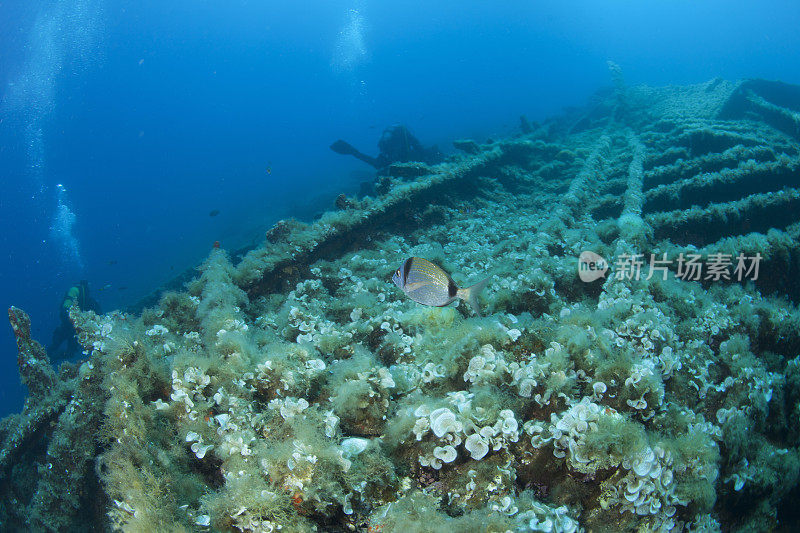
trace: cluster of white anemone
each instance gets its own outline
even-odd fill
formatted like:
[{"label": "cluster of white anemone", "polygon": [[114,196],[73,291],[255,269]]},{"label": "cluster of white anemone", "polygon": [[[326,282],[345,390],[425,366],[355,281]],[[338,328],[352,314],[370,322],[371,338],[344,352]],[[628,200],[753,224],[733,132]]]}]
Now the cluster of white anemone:
[{"label": "cluster of white anemone", "polygon": [[212,418],[218,425],[216,430],[222,441],[219,447],[220,454],[224,457],[232,456],[238,454],[246,457],[252,455],[252,450],[250,446],[255,440],[255,436],[250,428],[240,428],[228,413],[222,413]]},{"label": "cluster of white anemone", "polygon": [[544,503],[535,500],[521,504],[528,508],[521,512],[514,498],[510,495],[506,495],[493,502],[490,507],[494,511],[513,518],[517,523],[516,531],[528,531],[550,533],[575,533],[581,529],[577,521],[568,514],[569,510],[567,506],[551,507]]},{"label": "cluster of white anemone", "polygon": [[523,530],[527,529],[531,531],[547,533],[576,533],[579,529],[579,525],[577,521],[568,515],[568,508],[565,506],[554,508],[540,502],[533,502],[532,508],[517,515],[517,520],[522,522]]},{"label": "cluster of white anemone", "polygon": [[642,311],[646,310],[650,314],[655,317],[644,320],[635,315],[622,322],[613,329],[604,329],[602,334],[619,347],[630,346],[650,364],[651,368],[659,373],[663,379],[668,379],[682,366],[680,353],[674,350],[683,348],[683,343],[679,341],[672,327],[670,318],[657,308],[649,305],[645,307],[638,306]]},{"label": "cluster of white anemone", "polygon": [[693,321],[691,328],[698,338],[706,338],[710,336],[718,335],[723,332],[733,330],[740,324],[732,317],[725,304],[713,303],[706,306],[699,318],[699,320]]},{"label": "cluster of white anemone", "polygon": [[[627,471],[624,477],[611,487],[612,495],[608,503],[619,505],[621,513],[627,511],[640,516],[654,516],[660,524],[669,526],[675,513],[675,505],[680,503],[674,493],[672,458],[669,452],[657,445],[622,458],[620,466]],[[525,424],[525,430],[532,435],[531,443],[536,449],[552,443],[554,456],[565,459],[569,467],[575,471],[588,474],[595,473],[601,464],[600,458],[591,457],[586,448],[586,438],[589,433],[596,430],[602,417],[621,417],[617,412],[592,402],[587,396],[560,415],[552,414],[550,425],[531,421]]]},{"label": "cluster of white anemone", "polygon": [[394,364],[389,367],[389,372],[394,376],[402,376],[403,382],[403,390],[407,391],[415,389],[427,384],[439,381],[447,375],[445,365],[428,362],[421,366],[415,363],[400,362]]},{"label": "cluster of white anemone", "polygon": [[[187,416],[190,420],[195,420],[197,417],[194,400],[203,396],[204,389],[210,384],[211,378],[197,367],[188,367],[181,376],[177,370],[173,370],[172,375],[172,387],[173,391],[170,397],[174,403],[183,405]],[[159,400],[155,402],[157,409],[166,409],[168,405]]]},{"label": "cluster of white anemone", "polygon": [[275,398],[268,403],[268,408],[272,410],[278,410],[282,418],[286,420],[293,418],[301,413],[310,406],[306,399],[302,398],[287,397],[285,398]]},{"label": "cluster of white anemone", "polygon": [[[242,375],[243,381],[252,381],[255,386],[260,387],[267,387],[271,386],[285,391],[295,386],[301,379],[310,380],[316,377],[326,370],[327,365],[323,359],[316,358],[305,360],[302,367],[286,368],[279,370],[273,366],[273,360],[267,359],[256,365],[255,372],[248,372]],[[299,353],[309,356],[308,351],[303,348],[299,348]]]},{"label": "cluster of white anemone", "polygon": [[342,334],[351,338],[353,334],[348,332],[340,333],[333,322],[307,312],[293,306],[290,310],[289,315],[289,323],[291,327],[300,332],[294,340],[298,343],[313,343],[317,344],[324,335]]},{"label": "cluster of white anemone", "polygon": [[430,433],[436,438],[436,444],[431,453],[419,456],[419,461],[421,465],[439,469],[445,464],[452,463],[458,456],[458,449],[461,444],[473,460],[481,460],[492,450],[497,451],[508,446],[512,442],[517,442],[519,435],[519,424],[512,410],[505,409],[499,412],[493,423],[479,414],[477,409],[471,410],[471,394],[460,392],[447,395],[454,409],[443,407],[433,410],[424,403],[413,412],[417,419],[412,430],[418,442]]},{"label": "cluster of white anemone", "polygon": [[[503,352],[499,351],[489,344],[482,346],[480,354],[473,356],[470,360],[466,371],[463,376],[465,381],[474,384],[483,384],[492,383],[504,380],[512,387],[516,388],[520,397],[533,398],[535,402],[541,406],[549,404],[552,394],[550,390],[539,391],[546,378],[551,374],[548,370],[551,364],[546,361],[565,349],[562,345],[556,342],[552,342],[541,358],[532,353],[526,361],[508,363]],[[562,373],[564,379],[574,377],[574,371],[570,370]]]},{"label": "cluster of white anemone", "polygon": [[[97,328],[93,336],[97,338],[91,339],[90,337],[93,355],[96,352],[104,352],[106,349],[106,344],[104,339],[112,339],[112,333],[114,321],[110,316],[103,316],[98,317]],[[82,353],[89,354],[85,349]],[[138,344],[138,340],[133,342]]]},{"label": "cluster of white anemone", "polygon": [[[265,519],[256,515],[251,511],[245,507],[240,507],[228,515],[232,521],[231,526],[242,533],[271,533],[282,530],[282,526],[273,521]],[[195,523],[202,526],[206,526],[210,525],[210,515],[202,515]]]},{"label": "cluster of white anemone", "polygon": [[403,354],[407,354],[411,353],[415,339],[406,333],[394,317],[387,317],[387,320],[381,321],[379,328],[387,332],[387,341],[394,345],[398,352]]},{"label": "cluster of white anemone", "polygon": [[[648,405],[643,396],[650,391],[649,385],[646,389],[638,384],[644,381],[646,383],[651,377],[655,376],[655,364],[652,359],[643,359],[640,363],[632,364],[630,376],[625,380],[625,387],[628,387],[639,390],[643,388],[640,397],[636,399],[627,399],[627,405],[636,410],[644,411],[648,409]],[[663,389],[658,389],[658,399],[662,401],[664,393]],[[651,416],[652,414],[652,406],[651,408]]]},{"label": "cluster of white anemone", "polygon": [[[517,387],[519,395],[526,398],[534,397],[534,399],[540,406],[549,403],[550,392],[546,391],[543,395],[537,392],[534,396],[534,392],[548,374],[549,363],[541,361],[535,355],[531,355],[528,361],[521,363],[514,362],[508,365],[508,370],[512,378],[511,385]],[[552,345],[548,350],[555,348]]]},{"label": "cluster of white anemone", "polygon": [[567,463],[573,470],[584,473],[594,473],[598,467],[598,461],[587,452],[585,443],[587,434],[597,429],[597,422],[604,416],[617,417],[621,416],[615,411],[604,408],[600,405],[591,401],[591,398],[587,396],[564,412],[560,416],[555,413],[551,414],[551,421],[549,425],[533,421],[526,422],[524,426],[527,433],[532,435],[531,444],[538,449],[552,442],[553,448],[553,455],[558,458],[566,458]]},{"label": "cluster of white anemone", "polygon": [[667,340],[660,329],[649,319],[642,323],[638,323],[632,317],[618,324],[614,330],[615,336],[615,343],[621,347],[627,344],[631,346],[644,355],[653,355],[657,342]]},{"label": "cluster of white anemone", "polygon": [[203,444],[203,437],[194,431],[189,431],[185,438],[186,442],[190,442],[193,444],[190,445],[191,451],[195,454],[198,459],[203,459],[208,451],[215,446],[211,444]]},{"label": "cluster of white anemone", "polygon": [[[547,296],[556,297],[555,284],[550,275],[537,266],[532,271],[520,273],[515,277],[506,276],[502,277],[495,277],[492,283],[499,289],[505,289],[519,295],[531,292],[541,299]],[[508,261],[519,260],[528,261],[530,258],[527,253],[511,253],[508,257]],[[542,247],[543,253],[546,249]]]},{"label": "cluster of white anemone", "polygon": [[489,383],[495,380],[498,375],[506,371],[507,367],[506,361],[502,353],[497,351],[492,345],[486,344],[481,347],[481,353],[472,357],[468,364],[468,368],[463,377],[464,381],[475,384],[482,384]]},{"label": "cluster of white anemone", "polygon": [[[284,488],[291,491],[303,491],[311,482],[315,472],[319,466],[318,456],[310,445],[295,438],[292,442],[292,454],[287,458],[286,465],[288,472],[280,475],[281,483]],[[261,458],[260,463],[264,476],[271,477],[274,466],[267,458]]]},{"label": "cluster of white anemone", "polygon": [[625,476],[616,487],[616,502],[621,508],[621,512],[627,511],[640,516],[652,515],[658,517],[661,524],[669,523],[676,512],[675,505],[680,503],[674,492],[672,465],[673,461],[670,453],[657,444],[623,460],[622,467],[629,470]]},{"label": "cluster of white anemone", "polygon": [[148,336],[160,336],[169,333],[169,330],[161,324],[156,324],[149,329],[144,333]]}]

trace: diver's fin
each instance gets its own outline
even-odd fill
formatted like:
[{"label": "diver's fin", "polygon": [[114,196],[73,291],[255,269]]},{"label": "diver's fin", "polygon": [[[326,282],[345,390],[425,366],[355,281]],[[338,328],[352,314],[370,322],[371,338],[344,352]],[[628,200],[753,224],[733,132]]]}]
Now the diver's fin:
[{"label": "diver's fin", "polygon": [[330,149],[339,154],[346,155],[350,155],[378,169],[384,166],[378,159],[362,153],[345,141],[340,139],[330,145]]},{"label": "diver's fin", "polygon": [[487,278],[469,287],[457,290],[457,296],[467,302],[477,315],[482,316],[478,304],[478,297],[488,284],[491,278]]},{"label": "diver's fin", "polygon": [[336,141],[330,145],[330,149],[339,154],[346,155],[355,155],[359,151],[351,145],[345,141],[340,139]]}]

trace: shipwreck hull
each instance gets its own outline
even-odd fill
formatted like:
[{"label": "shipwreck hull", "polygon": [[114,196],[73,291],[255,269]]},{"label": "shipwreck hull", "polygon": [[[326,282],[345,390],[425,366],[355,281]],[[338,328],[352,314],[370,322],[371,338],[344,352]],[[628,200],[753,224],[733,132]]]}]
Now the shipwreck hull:
[{"label": "shipwreck hull", "polygon": [[[716,80],[692,87],[617,87],[613,94],[505,140],[457,143],[466,152],[439,165],[398,164],[378,181],[379,196],[345,200],[312,224],[283,220],[268,232],[263,245],[240,253],[235,265],[222,250],[213,250],[197,277],[136,313],[71,313],[88,361],[55,375],[19,309],[9,314],[19,340],[21,374],[32,393],[22,414],[4,420],[0,432],[0,524],[10,529],[97,530],[346,531],[609,530],[740,530],[796,528],[800,446],[800,283],[800,89],[776,82]],[[442,264],[461,285],[489,274],[482,318],[461,307],[423,308],[405,298],[389,281],[392,271],[409,255],[425,256]],[[729,258],[729,274],[678,280],[688,256]],[[608,260],[611,270],[589,283],[578,278],[578,256],[588,250]],[[758,258],[758,273],[737,276],[733,269],[737,257]],[[642,258],[636,272],[619,258]]]}]

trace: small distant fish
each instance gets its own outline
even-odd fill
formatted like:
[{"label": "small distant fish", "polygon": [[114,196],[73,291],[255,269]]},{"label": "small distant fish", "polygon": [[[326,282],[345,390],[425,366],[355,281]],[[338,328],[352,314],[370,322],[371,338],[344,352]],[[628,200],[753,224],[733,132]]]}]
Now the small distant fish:
[{"label": "small distant fish", "polygon": [[113,286],[111,285],[113,284],[110,283],[106,284],[97,290],[101,291],[104,291],[109,289]]},{"label": "small distant fish", "polygon": [[268,175],[271,174],[271,167],[267,167],[266,170],[266,172]]},{"label": "small distant fish", "polygon": [[469,304],[476,314],[480,315],[477,299],[482,290],[488,285],[489,277],[469,287],[461,289],[457,287],[448,273],[437,265],[423,258],[412,257],[405,260],[401,267],[394,272],[392,280],[405,294],[418,303],[431,306],[445,306],[460,298]]},{"label": "small distant fish", "polygon": [[215,217],[220,214],[220,210],[218,209],[214,209],[209,212],[209,216],[211,217]]},{"label": "small distant fish", "polygon": [[108,263],[109,266],[112,266],[117,264],[119,262],[116,260],[109,260]]},{"label": "small distant fish", "polygon": [[125,286],[121,286],[123,287],[118,287],[118,291],[122,291],[127,290],[127,287]]}]

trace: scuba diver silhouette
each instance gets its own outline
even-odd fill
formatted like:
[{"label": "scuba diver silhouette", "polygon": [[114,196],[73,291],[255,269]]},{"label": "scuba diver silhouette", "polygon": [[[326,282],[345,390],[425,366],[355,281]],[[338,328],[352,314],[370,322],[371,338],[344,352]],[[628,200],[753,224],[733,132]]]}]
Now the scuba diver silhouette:
[{"label": "scuba diver silhouette", "polygon": [[334,152],[344,155],[350,155],[380,170],[394,163],[416,161],[432,164],[440,162],[443,158],[436,145],[426,149],[404,125],[393,125],[384,130],[378,143],[379,153],[378,157],[372,157],[361,152],[345,141],[340,139],[334,142],[330,147]]},{"label": "scuba diver silhouette", "polygon": [[[80,346],[77,340],[75,330],[69,316],[70,307],[77,305],[82,312],[90,310],[99,313],[99,304],[90,295],[87,280],[81,280],[78,284],[69,288],[62,299],[59,311],[60,324],[54,331],[48,351],[52,361],[69,359],[79,354]],[[62,350],[61,345],[67,343]]]}]

